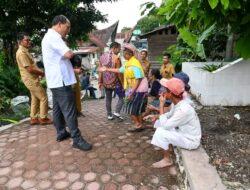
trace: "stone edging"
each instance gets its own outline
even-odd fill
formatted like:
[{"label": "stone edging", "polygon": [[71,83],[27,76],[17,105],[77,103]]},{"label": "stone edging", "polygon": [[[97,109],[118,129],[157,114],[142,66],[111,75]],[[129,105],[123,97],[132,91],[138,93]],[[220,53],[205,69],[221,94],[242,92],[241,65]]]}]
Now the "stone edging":
[{"label": "stone edging", "polygon": [[226,190],[226,188],[222,182],[222,181],[215,167],[212,166],[209,162],[209,157],[201,145],[197,150],[190,150],[192,151],[181,149],[179,148],[175,149],[175,152],[180,171],[182,173],[184,180],[185,189],[190,190]]},{"label": "stone edging", "polygon": [[[29,116],[28,118],[23,119],[19,121],[19,122],[15,124],[11,124],[5,125],[0,127],[0,132],[8,129],[21,124],[25,122],[30,120]],[[52,113],[52,110],[51,110],[47,113],[50,114]]]},{"label": "stone edging", "polygon": [[11,124],[5,125],[1,127],[0,128],[0,132],[6,130],[10,128],[21,124],[25,122],[30,120],[30,118],[26,118],[22,120],[21,119],[18,123],[14,124]]}]

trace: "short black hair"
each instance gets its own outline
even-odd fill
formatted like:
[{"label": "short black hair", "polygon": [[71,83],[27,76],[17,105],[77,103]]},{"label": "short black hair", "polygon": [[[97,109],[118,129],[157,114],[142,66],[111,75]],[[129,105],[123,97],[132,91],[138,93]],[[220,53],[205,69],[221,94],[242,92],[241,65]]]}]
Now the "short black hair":
[{"label": "short black hair", "polygon": [[168,56],[166,57],[171,58],[171,54],[166,52],[165,53],[164,51],[163,56]]},{"label": "short black hair", "polygon": [[17,37],[17,41],[19,41],[23,40],[25,36],[29,36],[28,33],[24,32],[19,32],[21,33],[18,33]]},{"label": "short black hair", "polygon": [[110,45],[110,49],[113,48],[117,48],[121,47],[121,44],[117,42],[112,42]]},{"label": "short black hair", "polygon": [[52,21],[52,26],[54,26],[58,24],[59,23],[65,24],[65,23],[69,22],[69,20],[66,16],[62,15],[58,15],[54,17]]},{"label": "short black hair", "polygon": [[160,72],[160,70],[155,68],[154,67],[151,71],[151,75],[155,76],[156,79],[161,79],[162,78]]}]

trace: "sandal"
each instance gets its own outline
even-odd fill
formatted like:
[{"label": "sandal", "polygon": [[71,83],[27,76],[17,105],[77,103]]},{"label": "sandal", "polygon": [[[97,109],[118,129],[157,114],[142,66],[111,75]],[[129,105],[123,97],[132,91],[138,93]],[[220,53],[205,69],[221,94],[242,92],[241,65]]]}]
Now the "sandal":
[{"label": "sandal", "polygon": [[139,127],[136,127],[134,126],[128,129],[128,132],[140,132],[146,129],[143,127],[141,126],[143,125],[139,125]]}]

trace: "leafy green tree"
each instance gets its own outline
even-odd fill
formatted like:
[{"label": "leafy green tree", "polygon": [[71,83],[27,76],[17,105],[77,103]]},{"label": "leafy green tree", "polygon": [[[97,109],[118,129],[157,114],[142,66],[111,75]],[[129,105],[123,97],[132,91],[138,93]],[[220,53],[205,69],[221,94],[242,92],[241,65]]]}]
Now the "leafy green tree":
[{"label": "leafy green tree", "polygon": [[129,31],[133,28],[129,27],[123,27],[121,30],[122,33],[124,33]]},{"label": "leafy green tree", "polygon": [[155,29],[155,28],[160,26],[160,21],[158,17],[157,16],[149,15],[151,16],[146,16],[140,19],[137,23],[136,28],[141,30],[142,34],[149,32]]},{"label": "leafy green tree", "polygon": [[[3,47],[8,63],[13,63],[14,48],[16,43],[16,36],[18,32],[22,31],[26,31],[31,35],[35,35],[41,37],[46,30],[52,24],[50,24],[54,16],[61,14],[63,14],[69,18],[72,26],[71,33],[69,37],[70,42],[74,42],[76,39],[80,39],[87,36],[85,35],[93,29],[94,29],[94,23],[100,21],[105,21],[105,17],[94,7],[94,2],[113,1],[117,0],[0,0],[0,37],[3,41]],[[39,39],[38,37],[37,43],[39,43]]]},{"label": "leafy green tree", "polygon": [[[196,49],[195,44],[199,44],[200,40],[203,35],[208,37],[209,36],[207,32],[213,32],[210,30],[212,26],[214,30],[226,30],[228,38],[227,46],[227,52],[230,52],[230,48],[232,50],[234,39],[236,42],[235,50],[244,58],[250,58],[250,42],[249,44],[250,36],[250,0],[163,0],[163,3],[158,12],[159,15],[164,15],[167,21],[176,25],[179,30],[181,38],[191,47]],[[198,49],[203,52],[201,45]],[[228,53],[227,55],[229,56],[232,54]]]}]

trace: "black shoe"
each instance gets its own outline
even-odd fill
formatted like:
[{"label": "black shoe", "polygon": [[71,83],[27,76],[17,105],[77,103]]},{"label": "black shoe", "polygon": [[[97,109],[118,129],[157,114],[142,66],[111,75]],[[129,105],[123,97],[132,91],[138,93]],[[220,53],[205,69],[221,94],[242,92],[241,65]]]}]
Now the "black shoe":
[{"label": "black shoe", "polygon": [[69,138],[70,138],[70,133],[66,132],[67,133],[62,134],[56,137],[58,138],[56,139],[59,143],[60,142]]},{"label": "black shoe", "polygon": [[85,116],[82,112],[78,112],[77,115],[77,117],[85,117]]},{"label": "black shoe", "polygon": [[79,150],[87,151],[92,149],[92,145],[88,143],[88,142],[83,139],[81,140],[80,140],[76,143],[74,142],[72,146],[74,148],[81,149]]}]

